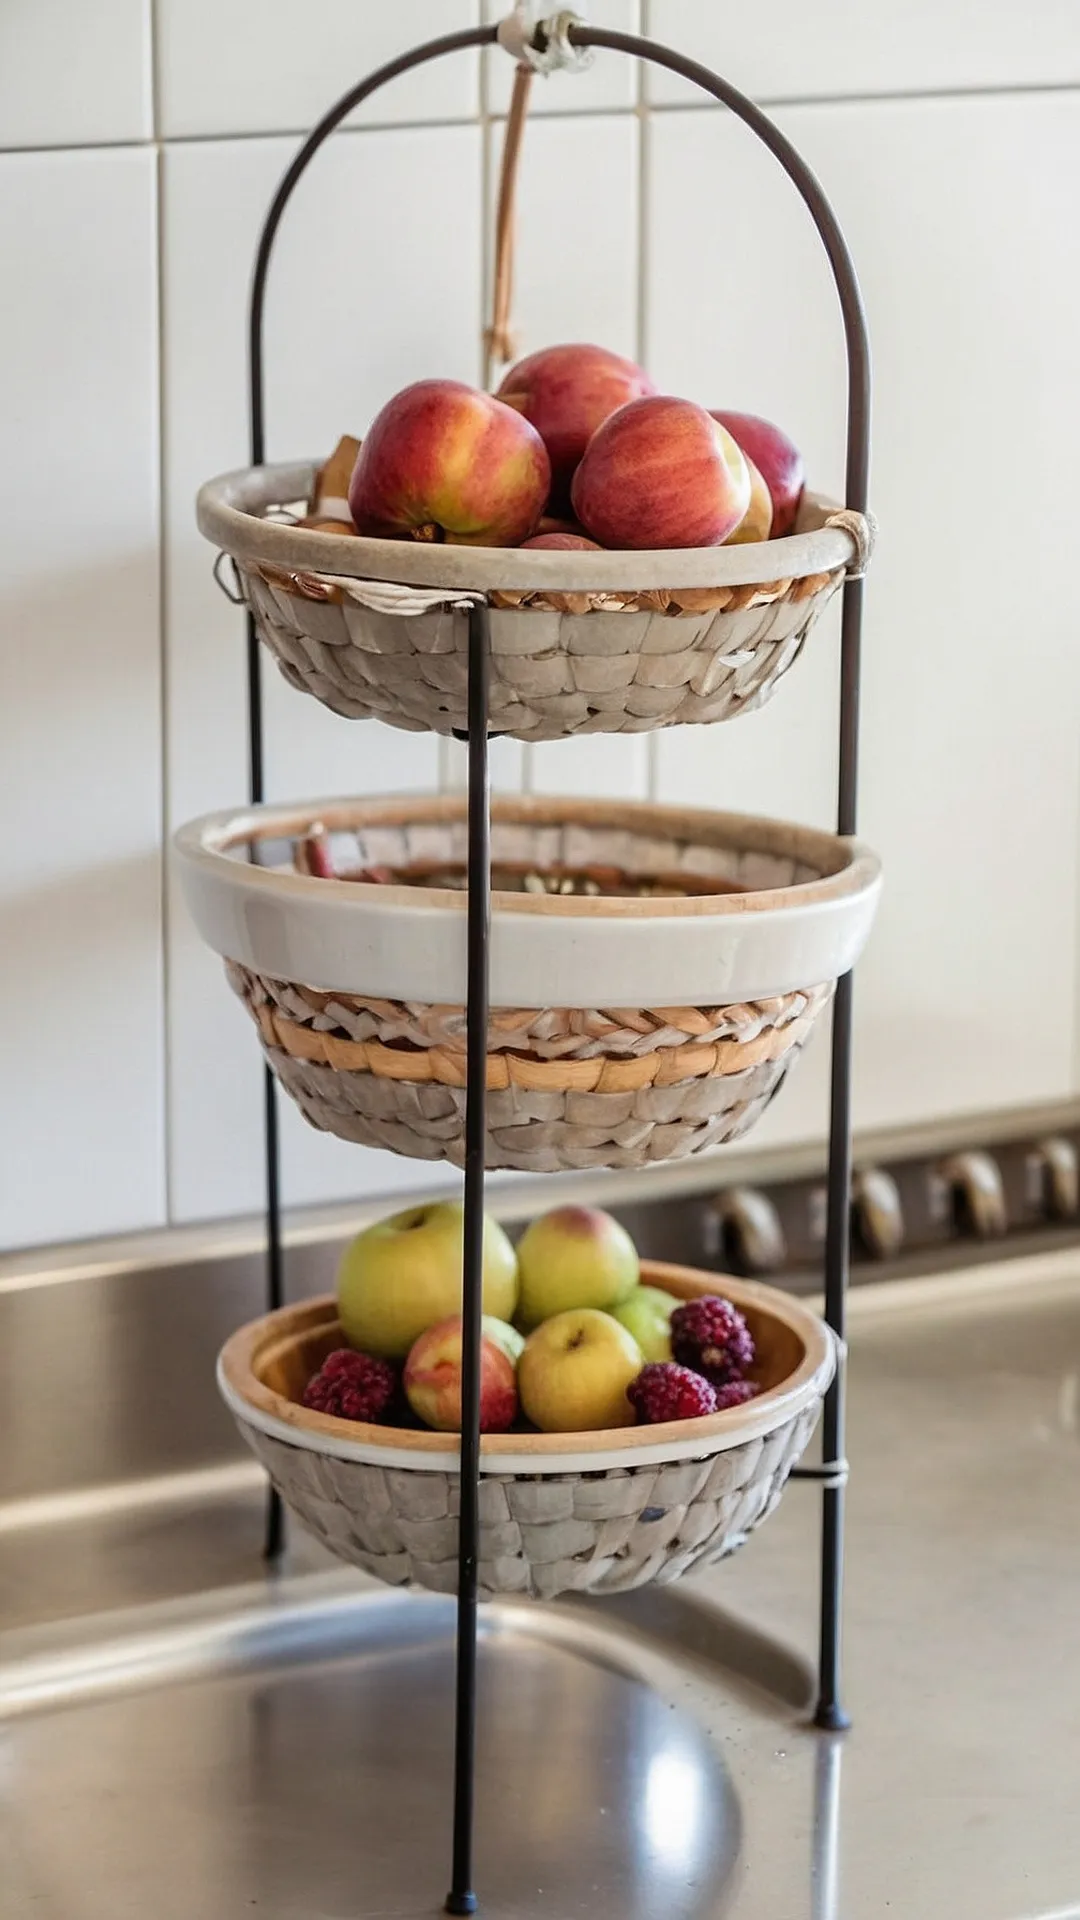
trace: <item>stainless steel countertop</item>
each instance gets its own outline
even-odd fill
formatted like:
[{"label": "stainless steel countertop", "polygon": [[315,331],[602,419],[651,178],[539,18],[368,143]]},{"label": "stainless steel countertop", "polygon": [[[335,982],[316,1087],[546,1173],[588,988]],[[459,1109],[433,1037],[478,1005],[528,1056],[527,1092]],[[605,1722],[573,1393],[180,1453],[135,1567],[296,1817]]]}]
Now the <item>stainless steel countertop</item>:
[{"label": "stainless steel countertop", "polygon": [[[701,1580],[612,1601],[490,1610],[482,1656],[480,1890],[492,1920],[608,1920],[1080,1920],[1080,1256],[1074,1253],[859,1293],[852,1301],[847,1692],[856,1725],[840,1739],[813,1734],[805,1724],[815,1623],[817,1492],[792,1485],[778,1513],[735,1559]],[[444,1601],[378,1590],[299,1543],[285,1578],[257,1573],[260,1496],[253,1471],[226,1463],[217,1471],[130,1489],[113,1501],[28,1510],[0,1536],[0,1781],[1,1920],[234,1920],[251,1910],[270,1920],[416,1920],[436,1912],[445,1886],[451,1611]]]}]

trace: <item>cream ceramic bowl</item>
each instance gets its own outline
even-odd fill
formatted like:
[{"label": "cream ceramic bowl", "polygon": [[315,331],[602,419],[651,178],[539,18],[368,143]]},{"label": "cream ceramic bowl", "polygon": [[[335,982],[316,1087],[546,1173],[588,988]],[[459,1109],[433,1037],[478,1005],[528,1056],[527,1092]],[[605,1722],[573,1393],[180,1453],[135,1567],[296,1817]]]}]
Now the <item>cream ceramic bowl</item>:
[{"label": "cream ceramic bowl", "polygon": [[[491,902],[490,993],[492,1007],[676,1007],[755,1001],[834,980],[854,966],[868,935],[881,886],[880,862],[864,843],[781,822],[735,814],[642,804],[525,796],[496,798],[492,809],[494,858],[524,832],[557,837],[565,857],[576,833],[589,857],[603,856],[630,871],[679,865],[742,890],[673,898],[555,896],[496,891]],[[332,833],[361,827],[387,865],[399,865],[437,829],[464,855],[465,796],[376,798],[327,800],[213,813],[182,827],[175,840],[183,890],[199,932],[215,952],[255,973],[316,988],[439,1005],[463,1005],[466,995],[465,895],[457,890],[304,877],[292,869],[290,843],[319,821]]]}]

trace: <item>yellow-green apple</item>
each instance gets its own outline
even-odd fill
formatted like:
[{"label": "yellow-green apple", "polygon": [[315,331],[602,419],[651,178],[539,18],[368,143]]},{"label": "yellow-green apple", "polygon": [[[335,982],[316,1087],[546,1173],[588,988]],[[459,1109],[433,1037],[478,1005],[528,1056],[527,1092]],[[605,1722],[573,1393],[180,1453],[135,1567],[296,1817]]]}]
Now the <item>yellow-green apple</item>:
[{"label": "yellow-green apple", "polygon": [[659,1288],[640,1284],[626,1300],[612,1310],[614,1316],[635,1338],[647,1363],[658,1363],[672,1361],[670,1322],[672,1313],[679,1303],[676,1297]]},{"label": "yellow-green apple", "polygon": [[565,531],[553,531],[535,535],[521,543],[523,549],[585,550],[602,551],[597,542],[582,534]]},{"label": "yellow-green apple", "polygon": [[772,423],[758,416],[725,410],[714,412],[713,416],[734,438],[744,453],[760,471],[772,502],[772,537],[777,538],[789,534],[795,522],[804,487],[804,468],[801,454],[785,433]]},{"label": "yellow-green apple", "polygon": [[549,461],[541,437],[519,411],[459,381],[428,378],[403,389],[382,408],[361,445],[349,486],[349,507],[358,532],[369,535],[424,538],[457,544],[515,546],[533,531],[543,511],[550,485]]},{"label": "yellow-green apple", "polygon": [[519,1318],[529,1328],[569,1308],[612,1309],[628,1297],[638,1283],[640,1270],[638,1255],[629,1233],[609,1214],[599,1209],[580,1206],[564,1206],[545,1214],[529,1225],[518,1246],[520,1288]]},{"label": "yellow-green apple", "polygon": [[751,488],[750,503],[745,515],[723,544],[730,545],[767,540],[770,536],[773,512],[771,496],[759,470],[744,452],[744,458],[750,476]]},{"label": "yellow-green apple", "polygon": [[537,1427],[546,1432],[590,1431],[627,1426],[637,1418],[626,1391],[643,1365],[641,1350],[631,1333],[608,1313],[588,1307],[564,1311],[543,1322],[528,1338],[518,1368],[518,1388],[524,1412]]},{"label": "yellow-green apple", "polygon": [[[449,1201],[411,1208],[368,1227],[348,1245],[340,1262],[337,1291],[339,1316],[348,1344],[383,1358],[401,1359],[426,1329],[461,1309],[463,1265],[463,1205]],[[488,1217],[484,1224],[483,1265],[483,1309],[503,1321],[514,1315],[518,1294],[517,1260],[512,1245],[499,1225]]]},{"label": "yellow-green apple", "polygon": [[[462,1427],[462,1381],[463,1317],[454,1315],[427,1329],[413,1344],[404,1367],[403,1384],[408,1402],[414,1413],[429,1426],[441,1432],[460,1432]],[[480,1431],[501,1433],[509,1428],[517,1414],[518,1398],[514,1364],[502,1345],[483,1334],[480,1345]]]},{"label": "yellow-green apple", "polygon": [[543,349],[522,359],[505,374],[497,396],[523,414],[535,426],[545,444],[551,462],[553,503],[565,506],[575,470],[593,433],[614,411],[629,401],[657,392],[649,376],[635,363],[602,347],[585,344],[566,344]]},{"label": "yellow-green apple", "polygon": [[720,545],[739,524],[750,505],[751,483],[745,459],[729,432],[701,406],[672,396],[654,396],[630,402],[608,418],[593,435],[575,475],[572,488],[573,509],[588,534],[610,549],[663,549]]}]

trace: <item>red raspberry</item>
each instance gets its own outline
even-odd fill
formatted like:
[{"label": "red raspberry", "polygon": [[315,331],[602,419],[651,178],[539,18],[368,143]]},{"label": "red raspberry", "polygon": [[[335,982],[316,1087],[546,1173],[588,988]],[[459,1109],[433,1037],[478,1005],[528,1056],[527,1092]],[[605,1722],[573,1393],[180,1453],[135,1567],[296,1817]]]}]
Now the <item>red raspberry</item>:
[{"label": "red raspberry", "polygon": [[745,1404],[757,1395],[761,1389],[756,1383],[745,1380],[732,1380],[716,1389],[717,1411]]},{"label": "red raspberry", "polygon": [[638,1424],[653,1424],[692,1418],[717,1411],[717,1396],[710,1383],[688,1368],[669,1362],[647,1364],[627,1388],[627,1396],[637,1412]]},{"label": "red raspberry", "polygon": [[718,1296],[706,1296],[686,1302],[675,1309],[671,1317],[671,1336],[673,1357],[678,1363],[699,1372],[717,1388],[741,1377],[753,1362],[755,1351],[753,1339],[744,1317],[732,1303]]},{"label": "red raspberry", "polygon": [[322,1366],[308,1382],[303,1395],[303,1405],[311,1410],[357,1422],[378,1422],[396,1393],[397,1379],[393,1369],[386,1361],[348,1349],[338,1349],[328,1355]]}]

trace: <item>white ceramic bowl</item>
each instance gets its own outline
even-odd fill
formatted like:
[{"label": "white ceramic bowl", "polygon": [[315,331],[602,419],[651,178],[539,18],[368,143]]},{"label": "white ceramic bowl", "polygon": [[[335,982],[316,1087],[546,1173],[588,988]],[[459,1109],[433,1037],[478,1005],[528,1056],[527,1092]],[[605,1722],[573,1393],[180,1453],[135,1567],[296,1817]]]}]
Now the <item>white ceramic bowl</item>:
[{"label": "white ceramic bowl", "polygon": [[[783,822],[704,810],[540,796],[498,797],[492,807],[494,841],[522,824],[604,833],[608,844],[683,848],[687,871],[723,873],[746,891],[668,898],[554,896],[500,891],[493,894],[490,958],[492,1007],[672,1007],[753,1001],[834,980],[853,966],[866,942],[880,888],[880,861],[864,844]],[[465,894],[458,891],[307,877],[292,871],[287,843],[319,820],[332,832],[357,825],[415,835],[429,822],[454,822],[464,838],[465,796],[330,800],[213,813],[182,827],[175,840],[184,892],[200,934],[217,953],[263,975],[323,989],[458,1006],[466,996]],[[259,847],[273,864],[255,865],[250,853]]]}]

